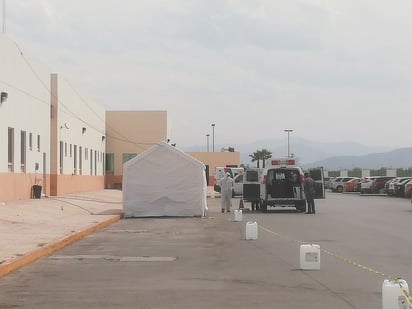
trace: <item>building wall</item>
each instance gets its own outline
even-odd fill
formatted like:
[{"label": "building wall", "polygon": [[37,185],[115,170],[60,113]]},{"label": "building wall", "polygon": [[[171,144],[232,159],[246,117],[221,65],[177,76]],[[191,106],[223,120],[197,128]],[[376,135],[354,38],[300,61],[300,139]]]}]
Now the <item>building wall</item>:
[{"label": "building wall", "polygon": [[229,165],[238,167],[240,164],[240,152],[189,152],[187,153],[202,162],[208,167],[209,171],[209,175],[208,182],[209,186],[214,186],[214,181],[215,167],[225,167]]},{"label": "building wall", "polygon": [[[0,201],[5,201],[31,198],[33,185],[41,185],[45,195],[58,195],[77,192],[97,190],[104,188],[104,167],[106,134],[105,133],[105,110],[90,100],[83,97],[65,80],[56,74],[51,74],[48,68],[25,51],[21,50],[18,45],[4,34],[0,34],[0,92],[8,92],[8,99],[0,105]],[[9,164],[9,145],[8,140],[9,128],[13,128],[12,159]],[[63,152],[63,157],[60,156],[60,142],[68,148],[72,145],[72,156]]]},{"label": "building wall", "polygon": [[104,171],[106,135],[105,130],[105,110],[90,100],[80,95],[67,81],[56,74],[52,74],[50,83],[52,91],[51,103],[52,107],[51,128],[52,142],[51,147],[53,156],[53,160],[51,164],[51,176],[52,180],[51,195],[59,195],[76,192],[81,192],[99,190],[104,188]]},{"label": "building wall", "polygon": [[124,156],[130,158],[134,155],[138,155],[156,143],[167,140],[167,111],[106,111],[106,130],[107,134],[106,145],[106,152],[109,156],[114,155],[113,166],[106,170],[106,187],[110,188],[115,187],[121,187],[121,182],[123,171]]},{"label": "building wall", "polygon": [[[50,102],[49,73],[43,64],[37,61],[26,52],[21,50],[16,43],[3,34],[0,34],[0,91],[9,93],[6,101],[0,105],[0,140],[1,144],[0,151],[0,201],[30,198],[32,185],[37,184],[43,185],[47,193],[50,156]],[[14,132],[13,151],[14,149],[12,164],[9,166],[8,153],[9,149],[8,140],[8,128],[12,128]],[[21,136],[21,131],[25,131],[25,139]],[[22,153],[23,151],[23,166],[21,163]]]}]

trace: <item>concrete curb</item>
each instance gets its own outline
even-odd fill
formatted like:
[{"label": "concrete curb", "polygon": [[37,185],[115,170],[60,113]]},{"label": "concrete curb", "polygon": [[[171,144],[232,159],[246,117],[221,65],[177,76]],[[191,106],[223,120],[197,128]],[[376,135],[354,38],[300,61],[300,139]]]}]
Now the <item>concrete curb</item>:
[{"label": "concrete curb", "polygon": [[111,217],[111,218],[89,227],[51,243],[45,246],[40,249],[32,251],[26,254],[20,258],[7,262],[4,264],[0,265],[0,278],[3,277],[11,272],[28,264],[44,256],[52,253],[67,246],[72,243],[85,237],[118,221],[123,218],[123,215],[115,215]]}]

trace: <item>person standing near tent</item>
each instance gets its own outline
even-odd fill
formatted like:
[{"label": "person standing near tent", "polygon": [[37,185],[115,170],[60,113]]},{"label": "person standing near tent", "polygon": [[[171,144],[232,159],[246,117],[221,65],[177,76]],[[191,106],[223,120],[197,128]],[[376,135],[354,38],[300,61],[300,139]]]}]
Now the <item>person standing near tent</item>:
[{"label": "person standing near tent", "polygon": [[224,213],[225,211],[230,212],[232,193],[232,189],[234,184],[233,180],[230,175],[230,173],[226,173],[226,175],[221,181],[221,186],[221,212]]}]

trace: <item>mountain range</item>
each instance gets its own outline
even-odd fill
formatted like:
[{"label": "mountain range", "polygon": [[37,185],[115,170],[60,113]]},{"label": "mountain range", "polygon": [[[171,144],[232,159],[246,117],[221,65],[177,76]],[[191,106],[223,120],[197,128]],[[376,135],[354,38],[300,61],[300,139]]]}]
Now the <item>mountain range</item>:
[{"label": "mountain range", "polygon": [[[408,147],[396,149],[384,146],[369,146],[352,142],[334,142],[330,143],[324,142],[316,142],[296,137],[290,143],[290,153],[293,154],[304,168],[308,168],[318,166],[322,166],[327,170],[334,170],[358,168],[370,169],[389,168],[407,168],[412,167],[412,147]],[[240,152],[240,160],[243,165],[255,166],[256,162],[252,163],[249,155],[258,150],[266,149],[272,152],[272,157],[287,157],[287,140],[283,139],[281,140],[262,140],[246,144],[222,145],[216,145],[214,149],[226,149],[229,147],[234,147],[236,151]],[[186,147],[182,150],[190,152],[204,151],[204,146],[194,146],[190,147]]]}]

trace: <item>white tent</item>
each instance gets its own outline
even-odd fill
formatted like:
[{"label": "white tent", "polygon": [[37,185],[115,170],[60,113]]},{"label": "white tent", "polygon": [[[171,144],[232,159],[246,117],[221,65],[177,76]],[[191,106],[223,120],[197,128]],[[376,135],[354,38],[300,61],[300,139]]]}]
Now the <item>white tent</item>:
[{"label": "white tent", "polygon": [[123,207],[125,217],[180,216],[205,216],[207,209],[206,197],[207,189],[205,170],[205,165],[201,162],[170,145],[164,142],[155,145],[139,155],[125,163],[123,167]]}]

